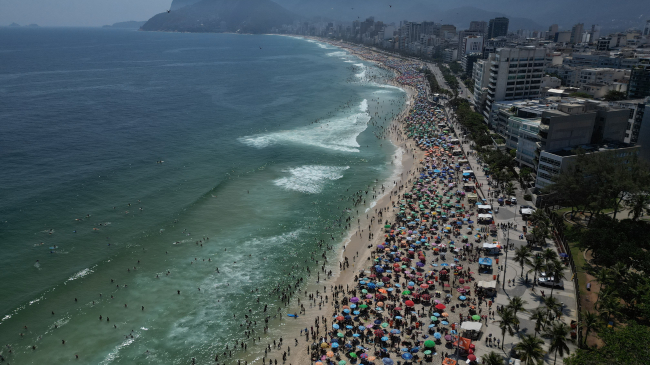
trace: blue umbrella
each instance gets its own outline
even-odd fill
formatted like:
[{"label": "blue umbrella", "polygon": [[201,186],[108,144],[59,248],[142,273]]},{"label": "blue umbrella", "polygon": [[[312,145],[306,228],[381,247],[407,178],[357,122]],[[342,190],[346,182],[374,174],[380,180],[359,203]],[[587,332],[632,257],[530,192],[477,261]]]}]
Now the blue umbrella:
[{"label": "blue umbrella", "polygon": [[403,352],[407,352],[410,350],[407,348],[401,348],[401,351]]},{"label": "blue umbrella", "polygon": [[363,331],[364,330],[367,328],[363,326],[359,326],[358,329]]},{"label": "blue umbrella", "polygon": [[394,329],[392,331],[391,329],[391,334],[400,334],[401,332],[400,330]]},{"label": "blue umbrella", "polygon": [[450,324],[446,321],[441,321],[441,324],[446,325]]},{"label": "blue umbrella", "polygon": [[462,302],[463,301],[467,299],[465,296],[459,296],[459,298]]},{"label": "blue umbrella", "polygon": [[384,336],[384,337],[381,338],[381,341],[388,341],[389,339],[389,338]]},{"label": "blue umbrella", "polygon": [[338,348],[339,346],[339,344],[335,342],[331,344],[331,347],[334,348]]},{"label": "blue umbrella", "polygon": [[340,328],[338,324],[334,324],[333,327],[333,329],[339,329]]},{"label": "blue umbrella", "polygon": [[346,313],[350,313],[350,310],[348,309],[344,309],[343,312]]},{"label": "blue umbrella", "polygon": [[434,333],[434,338],[439,339],[443,338],[442,337],[442,334],[438,332]]},{"label": "blue umbrella", "polygon": [[419,347],[415,347],[411,349],[410,352],[413,353],[417,353],[420,349]]},{"label": "blue umbrella", "polygon": [[353,329],[354,327],[350,325],[346,325],[346,329]]},{"label": "blue umbrella", "polygon": [[441,266],[445,266],[446,267],[450,265],[446,263],[442,263]]},{"label": "blue umbrella", "polygon": [[353,337],[360,337],[360,334],[355,333],[354,335],[353,333]]},{"label": "blue umbrella", "polygon": [[396,316],[395,319],[402,319],[402,317],[400,316]]},{"label": "blue umbrella", "polygon": [[435,324],[431,324],[430,323],[429,328],[431,328],[435,327]]},{"label": "blue umbrella", "polygon": [[392,359],[388,358],[383,358],[382,361],[384,365],[394,365],[394,361]]},{"label": "blue umbrella", "polygon": [[360,311],[354,311],[353,314],[355,315],[359,315],[360,313]]},{"label": "blue umbrella", "polygon": [[401,357],[406,360],[410,360],[413,359],[413,355],[412,354],[407,352],[408,353],[403,353]]},{"label": "blue umbrella", "polygon": [[436,313],[433,313],[434,316],[439,317],[440,317],[440,313],[434,312]]}]

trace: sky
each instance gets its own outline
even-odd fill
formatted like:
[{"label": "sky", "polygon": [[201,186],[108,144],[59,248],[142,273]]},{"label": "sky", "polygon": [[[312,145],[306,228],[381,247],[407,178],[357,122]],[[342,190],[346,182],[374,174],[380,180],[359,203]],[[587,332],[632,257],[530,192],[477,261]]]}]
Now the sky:
[{"label": "sky", "polygon": [[0,26],[6,26],[13,22],[23,25],[36,23],[41,26],[100,26],[128,20],[144,21],[169,8],[172,0],[0,0]]}]

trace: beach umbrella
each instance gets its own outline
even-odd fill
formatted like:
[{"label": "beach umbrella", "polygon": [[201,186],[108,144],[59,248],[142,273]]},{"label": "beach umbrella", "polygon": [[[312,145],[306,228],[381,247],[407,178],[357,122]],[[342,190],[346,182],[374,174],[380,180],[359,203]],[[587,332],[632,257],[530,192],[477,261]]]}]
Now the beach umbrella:
[{"label": "beach umbrella", "polygon": [[334,356],[334,352],[330,351],[329,350],[326,354],[326,356],[331,358],[332,357]]},{"label": "beach umbrella", "polygon": [[406,360],[410,360],[413,359],[413,355],[412,354],[407,352],[408,353],[403,353],[401,357]]},{"label": "beach umbrella", "polygon": [[340,328],[338,324],[333,324],[333,329],[339,329]]},{"label": "beach umbrella", "polygon": [[473,315],[471,318],[476,321],[477,321],[481,319],[479,315]]},{"label": "beach umbrella", "polygon": [[360,337],[360,334],[354,333],[356,334],[351,335],[356,338],[356,337]]},{"label": "beach umbrella", "polygon": [[424,341],[424,347],[428,348],[432,348],[435,347],[435,342],[432,340],[428,340]]},{"label": "beach umbrella", "polygon": [[381,337],[381,341],[387,341],[390,339],[387,337]]},{"label": "beach umbrella", "polygon": [[358,356],[363,359],[364,359],[368,358],[368,354],[364,353],[363,353]]},{"label": "beach umbrella", "polygon": [[359,356],[354,352],[352,352],[348,354],[351,358],[356,358]]},{"label": "beach umbrella", "polygon": [[446,321],[441,321],[441,324],[446,325],[450,324]]},{"label": "beach umbrella", "polygon": [[394,361],[392,359],[388,358],[383,358],[382,361],[384,365],[394,365]]},{"label": "beach umbrella", "polygon": [[400,330],[394,329],[392,331],[391,329],[391,334],[400,334],[401,332]]},{"label": "beach umbrella", "polygon": [[463,301],[467,299],[465,296],[459,296],[459,298],[462,302]]},{"label": "beach umbrella", "polygon": [[439,339],[443,338],[442,337],[442,334],[438,332],[434,333],[434,338]]},{"label": "beach umbrella", "polygon": [[352,297],[350,300],[351,303],[355,303],[359,302],[360,299],[357,297]]},{"label": "beach umbrella", "polygon": [[433,316],[432,315],[431,319],[434,323],[435,322],[439,320],[437,317]]},{"label": "beach umbrella", "polygon": [[445,340],[450,341],[452,340],[452,336],[450,335],[446,335],[444,336]]},{"label": "beach umbrella", "polygon": [[431,350],[427,350],[425,351],[424,352],[425,355],[429,355],[433,352]]},{"label": "beach umbrella", "polygon": [[446,306],[442,304],[438,304],[434,307],[437,309],[442,310],[446,308]]},{"label": "beach umbrella", "polygon": [[477,357],[473,354],[469,354],[471,355],[468,355],[467,359],[471,361],[476,361]]},{"label": "beach umbrella", "polygon": [[408,307],[412,307],[416,304],[413,301],[409,300],[405,301],[404,304]]},{"label": "beach umbrella", "polygon": [[344,365],[348,363],[344,360],[342,360],[337,363],[340,365]]}]

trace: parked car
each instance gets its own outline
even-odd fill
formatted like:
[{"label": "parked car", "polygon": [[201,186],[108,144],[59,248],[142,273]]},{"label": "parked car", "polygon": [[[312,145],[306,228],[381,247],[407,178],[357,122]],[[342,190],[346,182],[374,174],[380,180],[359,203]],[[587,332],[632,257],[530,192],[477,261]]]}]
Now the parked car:
[{"label": "parked car", "polygon": [[511,197],[510,200],[511,204],[515,205],[516,203],[517,205],[517,201],[516,197]]},{"label": "parked car", "polygon": [[521,205],[519,209],[519,213],[521,214],[523,209],[529,209],[535,211],[535,208],[531,206],[527,205]]},{"label": "parked car", "polygon": [[564,288],[563,281],[555,281],[555,277],[542,277],[538,278],[538,285],[543,286],[560,288],[562,289]]}]

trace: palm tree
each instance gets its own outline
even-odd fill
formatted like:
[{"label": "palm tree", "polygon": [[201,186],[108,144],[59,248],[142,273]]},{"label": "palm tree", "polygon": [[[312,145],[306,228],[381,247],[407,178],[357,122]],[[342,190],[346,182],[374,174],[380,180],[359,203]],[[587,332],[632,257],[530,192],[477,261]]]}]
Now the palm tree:
[{"label": "palm tree", "polygon": [[521,246],[515,250],[515,255],[513,259],[516,262],[520,264],[521,268],[521,269],[520,277],[524,277],[523,276],[524,265],[529,264],[531,263],[530,259],[532,255],[531,253],[531,249],[527,246]]},{"label": "palm tree", "polygon": [[625,280],[626,277],[628,273],[628,267],[622,262],[617,262],[610,270],[614,280],[614,282],[619,283]]},{"label": "palm tree", "polygon": [[596,307],[601,316],[609,324],[611,317],[615,316],[620,313],[621,305],[619,299],[612,295],[608,295],[602,299]]},{"label": "palm tree", "polygon": [[644,211],[648,212],[649,210],[648,206],[650,203],[650,195],[647,195],[644,193],[640,194],[636,194],[634,197],[627,205],[630,209],[628,216],[632,215],[635,222],[641,217],[641,215]]},{"label": "palm tree", "polygon": [[503,365],[504,363],[504,358],[500,355],[493,351],[490,352],[481,356],[482,364],[487,365]]},{"label": "palm tree", "polygon": [[556,299],[558,298],[551,297],[548,297],[544,298],[544,304],[546,307],[546,314],[549,321],[551,313],[556,314],[560,310],[560,302]]},{"label": "palm tree", "polygon": [[590,332],[596,330],[599,326],[600,322],[598,316],[594,313],[588,311],[584,311],[582,317],[582,321],[581,326],[585,329],[585,333],[583,342],[582,346],[585,346]]},{"label": "palm tree", "polygon": [[558,353],[563,357],[566,351],[567,355],[570,350],[567,344],[568,341],[567,338],[571,330],[567,324],[563,322],[556,322],[553,326],[548,328],[545,332],[544,336],[550,339],[550,345],[549,352],[554,352],[554,365],[555,365],[557,358]]},{"label": "palm tree", "polygon": [[498,323],[502,333],[502,339],[501,344],[503,349],[505,338],[506,332],[510,334],[511,336],[515,334],[515,328],[519,325],[519,321],[512,309],[506,307],[502,311],[498,313],[502,320],[494,321]]},{"label": "palm tree", "polygon": [[535,336],[545,327],[547,318],[547,315],[543,310],[539,309],[534,310],[536,311],[531,312],[530,319],[534,321],[535,321]]},{"label": "palm tree", "polygon": [[530,264],[531,268],[532,269],[527,272],[534,272],[534,276],[533,285],[534,288],[536,282],[537,276],[538,273],[543,271],[545,267],[545,262],[543,257],[539,256],[535,256]]},{"label": "palm tree", "polygon": [[514,346],[514,349],[519,352],[521,359],[525,361],[526,365],[528,365],[532,359],[533,363],[542,359],[545,353],[542,347],[544,342],[541,338],[537,338],[529,335],[525,335],[519,343]]},{"label": "palm tree", "polygon": [[548,248],[542,252],[542,256],[544,259],[547,265],[554,260],[558,258],[557,252],[550,248]]},{"label": "palm tree", "polygon": [[[560,280],[566,279],[565,274],[565,268],[564,264],[560,261],[558,260],[554,260],[549,266],[549,273],[554,279],[555,284],[560,282]],[[551,298],[553,295],[553,291],[555,287],[555,285],[553,285],[551,291]]]},{"label": "palm tree", "polygon": [[505,307],[512,309],[516,317],[517,312],[524,312],[528,311],[523,306],[529,303],[518,296],[515,296],[511,298],[510,297],[508,305]]}]

